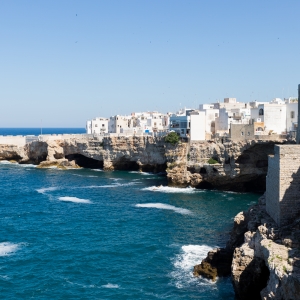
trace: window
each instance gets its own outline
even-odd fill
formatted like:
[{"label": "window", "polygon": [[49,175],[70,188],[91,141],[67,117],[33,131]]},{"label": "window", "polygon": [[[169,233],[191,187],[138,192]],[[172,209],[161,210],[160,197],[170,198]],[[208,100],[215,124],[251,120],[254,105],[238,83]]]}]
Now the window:
[{"label": "window", "polygon": [[95,127],[98,127],[98,124],[95,124]]},{"label": "window", "polygon": [[261,107],[261,109],[259,109],[259,115],[264,115],[264,111]]},{"label": "window", "polygon": [[247,135],[250,136],[250,132],[248,131]]},{"label": "window", "polygon": [[102,124],[102,127],[105,127],[105,124]]},{"label": "window", "polygon": [[244,136],[244,132],[242,130],[241,135]]},{"label": "window", "polygon": [[291,111],[291,118],[294,118],[295,116],[295,112],[293,111]]}]

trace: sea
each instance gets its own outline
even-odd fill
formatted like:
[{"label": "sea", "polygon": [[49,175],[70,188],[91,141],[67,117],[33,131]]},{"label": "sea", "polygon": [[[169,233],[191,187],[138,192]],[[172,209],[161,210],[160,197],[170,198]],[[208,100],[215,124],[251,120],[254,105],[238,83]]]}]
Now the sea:
[{"label": "sea", "polygon": [[233,223],[234,215],[256,203],[259,195],[255,194],[168,187],[165,175],[139,172],[119,171],[105,172],[101,169],[40,169],[33,165],[0,161],[0,299],[7,299],[210,299],[234,299],[234,293],[230,278],[218,278],[215,283],[203,278],[195,278],[192,273],[194,265],[199,264],[211,248],[218,246],[224,246]]}]

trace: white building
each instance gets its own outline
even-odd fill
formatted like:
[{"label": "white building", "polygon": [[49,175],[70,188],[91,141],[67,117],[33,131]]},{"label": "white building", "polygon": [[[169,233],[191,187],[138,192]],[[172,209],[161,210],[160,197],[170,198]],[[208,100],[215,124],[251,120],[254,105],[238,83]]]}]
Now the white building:
[{"label": "white building", "polygon": [[86,124],[86,133],[89,134],[101,134],[108,133],[108,119],[106,118],[99,118],[101,117],[90,120],[88,120]]},{"label": "white building", "polygon": [[215,133],[215,119],[219,117],[219,109],[214,109],[214,105],[212,104],[200,104],[199,106],[199,110],[205,112],[205,130],[207,134],[211,134],[210,135]]},{"label": "white building", "polygon": [[230,125],[233,124],[249,124],[251,117],[250,108],[237,108],[227,111],[226,108],[223,108],[219,110],[219,115],[220,116],[215,119],[215,133],[221,134],[227,134],[229,133]]},{"label": "white building", "polygon": [[298,103],[296,102],[292,102],[290,103],[286,103],[286,120],[287,130],[288,132],[292,131],[296,131],[298,126]]},{"label": "white building", "polygon": [[111,116],[108,122],[108,132],[111,133],[121,133],[121,128],[126,129],[131,128],[129,127],[134,127],[133,121],[131,116],[123,116],[118,115],[114,116]]},{"label": "white building", "polygon": [[237,109],[248,108],[249,106],[249,104],[248,103],[238,102],[237,103],[236,98],[224,98],[224,102],[222,103],[214,103],[214,108],[217,109],[226,109],[226,111],[230,111],[233,109]]},{"label": "white building", "polygon": [[155,111],[155,112],[134,113],[132,113],[132,115],[136,120],[136,126],[140,127],[142,128],[144,132],[158,132],[167,131],[169,128],[169,114],[163,114]]},{"label": "white building", "polygon": [[287,126],[287,108],[285,104],[277,104],[275,102],[260,104],[255,108],[251,108],[251,119],[255,122],[264,122],[264,134],[270,134],[274,133],[281,134],[286,132]]},{"label": "white building", "polygon": [[170,131],[175,131],[181,137],[186,138],[190,138],[190,141],[194,141],[205,140],[205,112],[201,111],[188,111],[186,115],[183,115],[183,111],[181,115],[175,115],[175,114],[170,116]]}]

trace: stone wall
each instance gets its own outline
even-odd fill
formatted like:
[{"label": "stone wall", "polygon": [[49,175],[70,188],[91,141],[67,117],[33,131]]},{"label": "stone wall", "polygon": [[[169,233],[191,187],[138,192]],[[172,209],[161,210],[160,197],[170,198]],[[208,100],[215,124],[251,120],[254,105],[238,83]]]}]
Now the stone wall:
[{"label": "stone wall", "polygon": [[12,145],[16,146],[21,147],[25,146],[26,142],[26,137],[24,136],[0,136],[0,144],[3,145]]},{"label": "stone wall", "polygon": [[268,166],[269,164],[266,183],[266,209],[268,213],[275,221],[280,226],[288,224],[292,221],[299,215],[300,211],[300,145],[275,145],[274,150],[274,156],[269,157]]}]

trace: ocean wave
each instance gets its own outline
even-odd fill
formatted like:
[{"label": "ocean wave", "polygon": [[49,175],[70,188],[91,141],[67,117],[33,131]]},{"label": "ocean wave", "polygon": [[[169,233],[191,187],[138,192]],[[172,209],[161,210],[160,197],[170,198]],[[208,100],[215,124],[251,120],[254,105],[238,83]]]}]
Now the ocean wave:
[{"label": "ocean wave", "polygon": [[6,160],[2,160],[1,159],[0,164],[14,164],[15,165],[19,163],[15,162],[11,162]]},{"label": "ocean wave", "polygon": [[190,187],[184,188],[180,188],[164,186],[160,185],[162,186],[153,186],[145,188],[144,188],[141,190],[157,192],[170,193],[186,193],[191,194],[189,193],[194,193],[200,190],[196,190],[195,188]]},{"label": "ocean wave", "polygon": [[40,193],[44,194],[49,191],[50,193],[50,191],[54,191],[59,189],[59,187],[50,187],[46,188],[42,188],[35,190],[39,193]]},{"label": "ocean wave", "polygon": [[140,182],[134,181],[135,182],[123,183],[119,183],[117,182],[112,184],[104,185],[90,185],[92,186],[78,187],[81,188],[116,188],[121,187],[130,186],[138,184],[140,184]]},{"label": "ocean wave", "polygon": [[31,164],[18,164],[18,166],[22,167],[35,168],[37,167],[37,165]]},{"label": "ocean wave", "polygon": [[89,177],[94,178],[98,178],[98,176],[94,175],[86,175],[76,174],[72,174],[73,176],[82,177],[86,177],[84,178]]},{"label": "ocean wave", "polygon": [[158,203],[148,203],[146,204],[138,204],[134,205],[137,207],[148,208],[155,208],[160,209],[171,210],[177,213],[184,214],[192,214],[192,212],[190,210],[178,207],[173,206],[168,204]]},{"label": "ocean wave", "polygon": [[129,171],[129,173],[137,174],[144,175],[157,175],[157,174],[150,172],[136,171]]},{"label": "ocean wave", "polygon": [[60,197],[58,198],[59,200],[68,202],[81,203],[91,204],[92,202],[90,200],[77,198],[78,197],[71,197],[68,196],[64,197]]},{"label": "ocean wave", "polygon": [[105,285],[100,286],[104,288],[114,289],[118,289],[119,287],[119,285],[117,284],[113,284],[109,283]]},{"label": "ocean wave", "polygon": [[92,171],[103,172],[103,169],[89,169]]},{"label": "ocean wave", "polygon": [[0,256],[7,256],[12,254],[17,251],[20,246],[20,244],[15,244],[8,242],[4,242],[0,243]]},{"label": "ocean wave", "polygon": [[193,276],[193,269],[195,265],[200,264],[202,260],[206,257],[208,252],[213,248],[206,245],[185,245],[181,247],[180,252],[172,261],[174,267],[174,271],[170,273],[172,278],[173,278],[175,286],[178,288],[184,288],[190,286],[191,284],[202,285],[210,285],[215,284],[211,281],[203,278],[197,278]]}]

